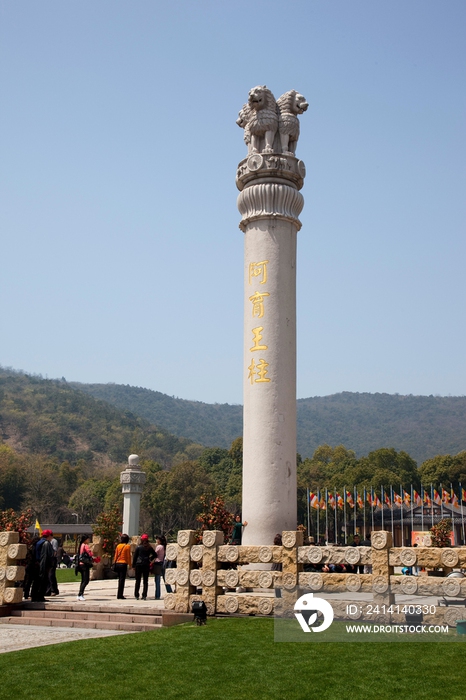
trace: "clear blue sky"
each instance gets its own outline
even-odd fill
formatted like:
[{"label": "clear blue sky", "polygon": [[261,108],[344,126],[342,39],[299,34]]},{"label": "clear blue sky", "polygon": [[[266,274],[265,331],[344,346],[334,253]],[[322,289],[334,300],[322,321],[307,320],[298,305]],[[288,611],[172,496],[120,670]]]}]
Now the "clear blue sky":
[{"label": "clear blue sky", "polygon": [[1,317],[0,364],[69,380],[133,384],[204,402],[242,403],[242,273],[243,241],[236,204],[235,170],[245,153],[243,134],[234,122],[251,86],[266,83],[277,97],[292,87],[304,93],[311,106],[302,119],[298,154],[307,165],[298,261],[298,397],[308,397],[345,391],[466,395],[465,259],[465,107],[466,3],[462,0],[406,0],[202,1],[4,1],[0,2],[1,136]]}]

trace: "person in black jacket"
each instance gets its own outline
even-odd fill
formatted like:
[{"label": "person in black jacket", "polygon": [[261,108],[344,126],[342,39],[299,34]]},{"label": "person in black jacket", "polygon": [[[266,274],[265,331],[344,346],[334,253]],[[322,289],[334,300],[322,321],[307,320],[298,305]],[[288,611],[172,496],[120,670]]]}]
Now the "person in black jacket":
[{"label": "person in black jacket", "polygon": [[41,538],[35,546],[35,567],[33,584],[31,594],[31,598],[33,602],[45,602],[45,594],[49,581],[49,573],[53,563],[54,551],[51,542],[53,535],[52,530],[43,530]]},{"label": "person in black jacket", "polygon": [[136,599],[139,600],[139,594],[141,578],[143,578],[143,586],[142,599],[147,600],[149,574],[151,561],[157,557],[155,551],[149,542],[149,538],[147,534],[143,534],[141,537],[141,543],[134,552],[132,565],[135,570],[135,590],[134,594]]}]

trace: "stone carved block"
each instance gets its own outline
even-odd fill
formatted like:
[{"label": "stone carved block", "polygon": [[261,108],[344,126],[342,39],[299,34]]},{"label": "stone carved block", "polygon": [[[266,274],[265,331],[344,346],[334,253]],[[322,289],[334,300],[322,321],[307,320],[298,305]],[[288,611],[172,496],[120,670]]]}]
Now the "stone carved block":
[{"label": "stone carved block", "polygon": [[201,561],[204,553],[204,549],[203,545],[193,545],[191,548],[190,552],[190,556],[191,560],[197,562]]},{"label": "stone carved block", "polygon": [[238,598],[235,596],[228,596],[226,599],[225,604],[225,608],[227,612],[232,613],[236,613],[238,609],[239,605]]},{"label": "stone carved block", "polygon": [[346,579],[346,587],[349,591],[356,592],[360,590],[361,586],[361,581],[358,575],[356,574],[349,574]]},{"label": "stone carved block", "polygon": [[226,560],[230,562],[235,562],[238,560],[239,554],[238,548],[235,546],[228,546],[225,551]]},{"label": "stone carved block", "polygon": [[173,561],[177,559],[178,553],[178,545],[172,543],[167,545],[166,552],[166,558],[171,561]]},{"label": "stone carved block", "polygon": [[173,610],[175,609],[176,601],[176,594],[172,593],[167,593],[164,598],[164,605],[165,609],[169,610]]},{"label": "stone carved block", "polygon": [[461,588],[459,579],[454,578],[448,578],[442,582],[442,587],[444,595],[452,597],[458,596],[460,592]]},{"label": "stone carved block", "polygon": [[358,547],[348,547],[345,551],[345,561],[350,564],[354,565],[358,563],[360,559],[360,553]]},{"label": "stone carved block", "polygon": [[189,574],[188,570],[184,569],[176,569],[176,582],[181,586],[183,586],[187,584],[189,579]]},{"label": "stone carved block", "polygon": [[408,567],[413,566],[416,562],[416,553],[414,549],[406,548],[400,552],[400,560],[403,565]]},{"label": "stone carved block", "polygon": [[284,547],[289,548],[295,547],[297,543],[296,535],[296,531],[286,531],[282,533],[282,543]]},{"label": "stone carved block", "polygon": [[372,547],[379,550],[384,549],[387,545],[387,532],[383,531],[378,531],[373,533],[372,532],[371,541]]},{"label": "stone carved block", "polygon": [[214,571],[210,570],[207,570],[202,572],[202,582],[204,586],[211,586],[215,585],[216,581],[216,575]]},{"label": "stone carved block", "polygon": [[239,575],[237,570],[230,570],[226,572],[225,577],[225,583],[227,587],[232,588],[236,588],[238,585],[239,579]]},{"label": "stone carved block", "polygon": [[272,586],[273,582],[273,576],[271,572],[269,571],[264,571],[259,574],[258,584],[259,583],[260,588],[269,588]]},{"label": "stone carved block", "polygon": [[170,585],[175,585],[176,581],[176,576],[177,570],[168,568],[165,572],[165,582]]},{"label": "stone carved block", "polygon": [[458,620],[462,620],[464,617],[464,608],[454,607],[448,607],[444,614],[444,622],[451,627],[455,627]]},{"label": "stone carved block", "polygon": [[273,556],[271,548],[266,546],[262,546],[259,550],[259,558],[260,562],[265,563],[267,563],[271,561]]},{"label": "stone carved block", "polygon": [[383,594],[388,590],[389,586],[389,582],[386,576],[378,575],[373,577],[372,586],[373,584],[373,589],[376,593]]},{"label": "stone carved block", "polygon": [[296,585],[297,581],[296,580],[296,575],[290,572],[287,572],[282,574],[282,585],[285,589],[290,590],[294,589]]},{"label": "stone carved block", "polygon": [[321,562],[323,557],[323,548],[319,547],[312,546],[308,548],[308,561],[313,564],[317,564]]},{"label": "stone carved block", "polygon": [[[190,573],[189,578],[191,585],[196,586],[194,587],[198,588],[202,586],[202,574],[201,570],[197,569],[193,569]],[[167,581],[167,576],[166,579]]]},{"label": "stone carved block", "polygon": [[9,587],[4,589],[3,598],[4,603],[12,604],[15,603],[21,603],[23,598],[23,588]]},{"label": "stone carved block", "polygon": [[7,552],[7,556],[11,559],[24,559],[27,554],[27,544],[9,544]]},{"label": "stone carved block", "polygon": [[408,576],[402,576],[401,586],[402,592],[408,595],[416,594],[418,586],[416,577]]},{"label": "stone carved block", "polygon": [[6,580],[11,582],[20,581],[24,580],[25,572],[25,568],[22,566],[8,566],[6,569]]},{"label": "stone carved block", "polygon": [[206,530],[202,536],[202,542],[205,547],[213,547],[222,545],[225,539],[225,535],[219,530]]},{"label": "stone carved block", "polygon": [[11,544],[15,544],[19,543],[19,533],[11,531],[7,531],[5,532],[0,532],[0,547],[4,547]]},{"label": "stone carved block", "polygon": [[458,563],[459,558],[456,550],[447,548],[449,549],[443,549],[441,553],[441,559],[442,563],[447,567],[455,567]]}]

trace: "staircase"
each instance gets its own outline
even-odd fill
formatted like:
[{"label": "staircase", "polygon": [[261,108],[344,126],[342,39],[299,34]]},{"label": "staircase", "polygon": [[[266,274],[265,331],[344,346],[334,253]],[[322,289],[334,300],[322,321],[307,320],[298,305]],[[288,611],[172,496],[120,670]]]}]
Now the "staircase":
[{"label": "staircase", "polygon": [[132,632],[151,631],[162,627],[162,615],[150,613],[143,609],[139,611],[133,606],[101,606],[83,603],[76,604],[68,603],[24,603],[10,606],[7,616],[0,617],[0,624],[11,624],[54,627],[69,627],[85,629],[96,629]]}]

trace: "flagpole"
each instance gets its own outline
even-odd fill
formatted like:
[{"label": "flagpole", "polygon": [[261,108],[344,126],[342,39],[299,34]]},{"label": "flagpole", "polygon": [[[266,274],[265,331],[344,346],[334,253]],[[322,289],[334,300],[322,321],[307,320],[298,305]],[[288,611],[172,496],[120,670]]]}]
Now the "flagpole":
[{"label": "flagpole", "polygon": [[412,544],[412,534],[414,530],[414,511],[413,492],[413,486],[411,483],[411,538],[410,547]]},{"label": "flagpole", "polygon": [[441,518],[442,520],[444,516],[443,509],[443,485],[441,482],[440,486],[441,498]]},{"label": "flagpole", "polygon": [[346,518],[346,486],[344,486],[344,492],[343,501],[344,509],[343,507],[344,513],[344,536],[345,546],[347,543],[347,534],[346,527],[347,523]]},{"label": "flagpole", "polygon": [[421,503],[422,501],[421,510],[421,530],[424,531],[424,488],[422,484],[421,485]]},{"label": "flagpole", "polygon": [[[404,495],[404,491],[402,486],[400,483],[400,493],[401,502],[400,507],[401,527],[401,546],[404,547],[404,539],[403,518],[403,513]],[[403,495],[402,497],[401,495],[402,493]]]},{"label": "flagpole", "polygon": [[461,503],[461,515],[462,525],[463,541],[463,545],[465,545],[466,543],[465,533],[464,512],[463,500],[462,495],[463,497],[463,491],[461,482],[459,482],[460,493]]},{"label": "flagpole", "polygon": [[382,530],[384,530],[384,490],[382,484],[381,487],[381,503],[382,503],[381,507],[382,515],[381,513],[382,523]]},{"label": "flagpole", "polygon": [[374,499],[374,491],[372,486],[371,489],[371,519],[372,531],[374,531],[374,507],[373,503]]},{"label": "flagpole", "polygon": [[364,540],[366,540],[366,509],[365,511],[366,505],[366,489],[364,486],[363,503],[363,524],[364,536]]},{"label": "flagpole", "polygon": [[357,502],[356,489],[355,485],[353,489],[354,493],[354,535],[356,535],[357,529]]},{"label": "flagpole", "polygon": [[393,546],[395,546],[394,531],[394,522],[393,509],[394,511],[393,504],[393,488],[391,484],[390,486],[390,495],[391,507],[390,505],[391,513],[391,522],[392,538]]},{"label": "flagpole", "polygon": [[328,544],[328,492],[326,487],[325,490],[325,544]]},{"label": "flagpole", "polygon": [[318,499],[317,520],[317,530],[316,539],[317,537],[315,544],[318,544],[320,539],[320,489],[318,489]]},{"label": "flagpole", "polygon": [[336,491],[336,487],[334,490],[334,513],[335,527],[335,531],[334,535],[335,545],[339,544],[338,543],[337,536],[338,520],[338,516],[337,512],[338,508],[337,509]]},{"label": "flagpole", "polygon": [[434,510],[433,506],[434,504],[433,489],[433,485],[431,482],[431,525],[433,528],[434,524]]}]

